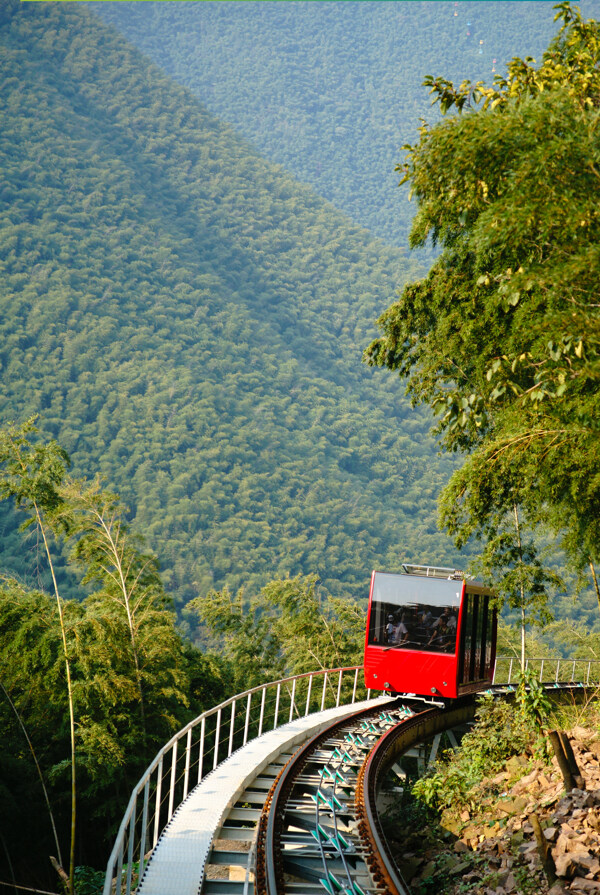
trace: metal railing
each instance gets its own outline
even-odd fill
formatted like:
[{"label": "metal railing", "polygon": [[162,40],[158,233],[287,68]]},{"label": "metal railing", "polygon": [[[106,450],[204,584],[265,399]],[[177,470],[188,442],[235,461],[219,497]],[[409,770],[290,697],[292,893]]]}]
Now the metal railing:
[{"label": "metal railing", "polygon": [[[525,663],[527,669],[533,668],[539,681],[560,683],[579,683],[587,685],[600,685],[600,660],[541,658],[528,658]],[[493,683],[498,684],[510,684],[515,682],[521,666],[520,657],[497,657]]]},{"label": "metal railing", "polygon": [[259,686],[231,698],[197,717],[174,735],[155,757],[133,791],[119,829],[107,866],[103,895],[128,895],[135,890],[161,833],[176,809],[198,783],[236,750],[252,739],[293,720],[331,707],[350,704],[372,697],[362,682],[362,665],[303,674]]}]

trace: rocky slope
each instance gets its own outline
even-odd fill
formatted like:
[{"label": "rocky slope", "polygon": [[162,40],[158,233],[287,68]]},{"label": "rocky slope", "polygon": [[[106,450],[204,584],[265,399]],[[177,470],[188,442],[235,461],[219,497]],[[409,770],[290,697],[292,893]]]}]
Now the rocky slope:
[{"label": "rocky slope", "polygon": [[[431,834],[424,850],[421,830],[395,843],[397,859],[414,895],[434,892],[446,895],[557,895],[561,893],[600,893],[600,732],[576,726],[568,733],[586,787],[565,793],[563,780],[555,757],[547,763],[517,756],[510,759],[502,772],[483,786],[470,810],[449,809],[442,814],[439,830]],[[538,822],[544,850],[547,854],[545,872],[534,829]]]}]

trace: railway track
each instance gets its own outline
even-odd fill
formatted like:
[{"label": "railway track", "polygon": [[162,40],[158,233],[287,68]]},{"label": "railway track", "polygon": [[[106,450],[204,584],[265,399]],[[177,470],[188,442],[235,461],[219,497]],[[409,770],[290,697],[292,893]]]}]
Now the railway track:
[{"label": "railway track", "polygon": [[[385,856],[386,847],[377,820],[377,788],[391,757],[412,750],[413,760],[426,764],[421,741],[437,737],[430,755],[434,755],[442,730],[473,717],[474,703],[459,715],[422,699],[398,699],[383,707],[365,709],[332,725],[303,744],[292,756],[285,752],[250,783],[228,815],[217,834],[207,865],[202,890],[203,895],[268,895],[309,895],[326,892],[353,895],[390,892],[409,893],[399,872]],[[229,864],[228,880],[218,872]],[[405,742],[399,749],[399,731],[403,731]],[[384,741],[387,745],[384,751],[376,747]]]},{"label": "railway track", "polygon": [[[303,744],[294,754],[284,752],[246,788],[216,836],[206,869],[201,895],[306,895],[326,892],[336,895],[410,895],[410,890],[390,856],[379,819],[378,797],[391,767],[402,776],[401,762],[408,758],[418,762],[421,770],[434,758],[444,735],[452,746],[458,745],[452,730],[465,729],[475,714],[475,698],[468,697],[447,708],[421,699],[401,698],[375,709],[363,710],[333,724]],[[575,687],[561,688],[572,694]],[[497,692],[507,693],[505,688],[495,688]]]}]

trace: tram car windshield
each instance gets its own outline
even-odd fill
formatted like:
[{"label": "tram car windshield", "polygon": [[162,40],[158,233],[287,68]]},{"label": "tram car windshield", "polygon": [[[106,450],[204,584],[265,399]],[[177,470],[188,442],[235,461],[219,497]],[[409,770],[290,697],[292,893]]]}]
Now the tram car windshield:
[{"label": "tram car windshield", "polygon": [[404,565],[404,574],[373,572],[371,583],[365,652],[365,680],[368,687],[396,692],[440,695],[451,698],[488,686],[492,679],[496,640],[496,613],[494,609],[492,592],[478,583],[465,581],[461,573],[446,568]]}]

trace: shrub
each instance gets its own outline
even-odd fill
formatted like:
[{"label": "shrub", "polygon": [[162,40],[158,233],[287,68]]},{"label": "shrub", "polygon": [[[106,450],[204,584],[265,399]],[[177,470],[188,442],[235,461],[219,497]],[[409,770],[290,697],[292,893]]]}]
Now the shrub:
[{"label": "shrub", "polygon": [[416,798],[426,805],[441,810],[448,807],[470,804],[472,800],[471,791],[487,777],[497,774],[509,757],[525,752],[536,739],[537,733],[536,727],[529,716],[517,710],[512,702],[495,699],[489,694],[484,694],[479,699],[475,722],[471,730],[463,737],[460,750],[455,753],[447,752],[432,770],[414,784],[412,791]]}]

